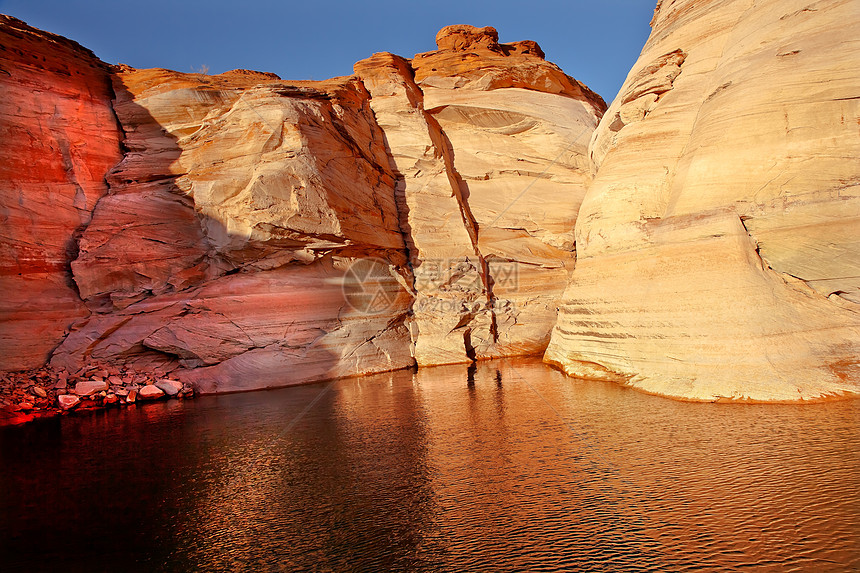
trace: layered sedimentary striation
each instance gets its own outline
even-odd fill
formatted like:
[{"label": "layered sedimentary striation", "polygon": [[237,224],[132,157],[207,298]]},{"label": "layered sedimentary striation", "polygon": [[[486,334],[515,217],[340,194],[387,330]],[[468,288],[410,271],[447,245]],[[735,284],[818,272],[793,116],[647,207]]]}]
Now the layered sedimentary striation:
[{"label": "layered sedimentary striation", "polygon": [[[37,107],[65,98],[85,103],[75,114],[61,110],[64,121],[78,130],[74,144],[99,153],[82,176],[68,160],[57,174],[73,190],[75,222],[55,234],[66,250],[51,254],[57,277],[33,277],[34,289],[16,288],[22,300],[34,308],[69,309],[61,322],[46,311],[33,315],[58,331],[38,352],[28,354],[9,344],[3,353],[20,359],[8,368],[38,367],[49,356],[53,369],[77,372],[94,363],[113,363],[144,371],[168,372],[206,393],[278,386],[425,364],[458,362],[493,356],[541,352],[547,346],[557,304],[574,260],[573,224],[589,178],[586,144],[605,106],[600,98],[546,60],[535,42],[500,44],[493,28],[448,27],[437,36],[439,50],[409,60],[381,53],[356,65],[356,75],[322,82],[287,82],[271,74],[238,70],[216,76],[107,66],[76,46],[9,20],[3,33],[31,38],[44,53],[62,46],[53,56],[75,78],[84,59],[93,77],[51,92],[43,63],[32,71],[46,86],[48,97],[26,98],[28,62],[19,58],[8,65],[20,88],[13,100],[35,99]],[[44,173],[33,173],[41,191],[30,190],[21,166],[3,178],[19,195],[42,202],[17,218],[23,233],[35,232],[30,246],[45,250],[46,235],[25,224],[39,215],[50,225],[44,207],[67,193]],[[26,346],[33,339],[24,322],[3,321],[16,345]],[[3,244],[11,251],[22,234],[15,230]],[[68,156],[62,145],[51,145],[57,161]],[[17,254],[1,261],[20,266],[25,259]],[[6,141],[26,145],[19,130]],[[59,282],[65,290],[61,297],[48,290]],[[91,185],[82,201],[79,180]],[[15,316],[23,321],[20,301],[14,301]],[[24,118],[20,104],[6,107]],[[77,93],[98,88],[97,97]],[[3,200],[14,209],[15,196]]]},{"label": "layered sedimentary striation", "polygon": [[[123,69],[114,74],[115,109],[125,134],[125,157],[108,176],[111,192],[97,204],[92,221],[80,239],[80,254],[71,265],[82,296],[95,313],[76,327],[54,354],[51,365],[73,369],[89,359],[120,361],[134,366],[172,370],[204,392],[240,390],[401,368],[412,363],[404,321],[412,299],[406,287],[406,262],[383,137],[370,112],[364,87],[352,78],[307,84],[282,82],[272,75],[233,72],[212,77],[159,70]],[[349,268],[371,258],[376,286],[385,292],[388,304],[379,312],[349,304],[341,289]]]},{"label": "layered sedimentary striation", "polygon": [[0,196],[0,315],[0,370],[20,369],[43,364],[73,322],[89,314],[70,276],[69,262],[77,255],[77,238],[90,219],[94,205],[106,193],[105,173],[121,159],[119,130],[111,106],[112,91],[108,68],[88,50],[62,37],[36,30],[11,17],[0,15]]},{"label": "layered sedimentary striation", "polygon": [[550,63],[535,42],[500,43],[495,29],[451,25],[437,34],[437,50],[407,59],[383,52],[356,63],[353,76],[318,82],[290,82],[266,73],[237,70],[216,76],[106,65],[75,43],[0,16],[0,217],[0,370],[22,370],[50,363],[55,372],[87,374],[89,365],[104,363],[173,376],[207,393],[271,387],[399,368],[541,352],[571,375],[618,381],[646,391],[690,400],[810,401],[860,391],[860,217],[856,10],[851,2],[661,0],[655,12],[651,37],[608,111],[600,97]]},{"label": "layered sedimentary striation", "polygon": [[727,0],[703,4],[688,0],[661,1],[654,15],[652,34],[620,92],[591,138],[590,154],[596,174],[581,207],[576,225],[577,264],[546,357],[570,374],[623,381],[642,390],[683,398],[777,401],[807,400],[860,391],[860,178],[858,125],[860,113],[855,67],[860,53],[857,42],[856,5],[850,1],[816,2]]},{"label": "layered sedimentary striation", "polygon": [[588,181],[587,142],[604,109],[603,100],[546,60],[535,42],[499,44],[495,29],[451,25],[437,34],[438,51],[417,55],[411,62],[384,52],[356,64],[355,71],[371,94],[370,105],[386,137],[394,170],[398,173],[397,195],[401,205],[402,227],[406,231],[417,296],[411,324],[419,365],[440,364],[496,356],[536,353],[546,347],[557,301],[574,261],[573,224]]}]

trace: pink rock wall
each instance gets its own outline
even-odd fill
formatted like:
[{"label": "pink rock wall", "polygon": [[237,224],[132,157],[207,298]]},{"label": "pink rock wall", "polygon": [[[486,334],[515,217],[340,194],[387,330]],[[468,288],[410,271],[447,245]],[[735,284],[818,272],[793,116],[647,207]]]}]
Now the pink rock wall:
[{"label": "pink rock wall", "polygon": [[26,369],[44,364],[53,349],[62,341],[71,323],[90,314],[71,279],[69,263],[77,254],[77,236],[87,227],[97,201],[106,193],[105,175],[122,157],[120,149],[121,133],[111,107],[113,92],[107,67],[88,50],[65,38],[36,30],[9,16],[0,17],[0,194],[0,370]]}]

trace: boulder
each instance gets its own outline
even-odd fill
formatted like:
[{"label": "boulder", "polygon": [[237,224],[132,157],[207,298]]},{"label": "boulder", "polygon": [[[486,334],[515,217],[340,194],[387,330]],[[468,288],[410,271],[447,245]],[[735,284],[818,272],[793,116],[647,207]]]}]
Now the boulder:
[{"label": "boulder", "polygon": [[141,400],[153,400],[161,398],[165,396],[165,392],[158,387],[154,385],[149,385],[141,388],[138,393],[138,398]]},{"label": "boulder", "polygon": [[159,379],[155,384],[156,386],[169,396],[174,396],[181,391],[183,386],[182,382],[176,380],[166,379]]},{"label": "boulder", "polygon": [[58,406],[64,411],[70,410],[75,407],[80,403],[80,397],[73,395],[66,394],[68,395],[61,395],[57,397],[57,402]]},{"label": "boulder", "polygon": [[108,386],[107,382],[100,380],[90,380],[88,381],[82,381],[77,383],[74,389],[74,393],[79,396],[92,396],[107,390]]}]

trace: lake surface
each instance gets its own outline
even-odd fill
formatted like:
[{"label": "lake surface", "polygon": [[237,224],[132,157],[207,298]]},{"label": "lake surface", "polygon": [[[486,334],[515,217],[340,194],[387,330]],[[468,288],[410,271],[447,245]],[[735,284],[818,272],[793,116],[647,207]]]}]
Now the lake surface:
[{"label": "lake surface", "polygon": [[535,360],[520,359],[407,371],[273,391],[166,402],[0,428],[0,571],[465,571],[632,571],[705,570],[843,571],[860,568],[860,400],[800,406],[684,403],[647,395],[612,384],[571,379]]}]

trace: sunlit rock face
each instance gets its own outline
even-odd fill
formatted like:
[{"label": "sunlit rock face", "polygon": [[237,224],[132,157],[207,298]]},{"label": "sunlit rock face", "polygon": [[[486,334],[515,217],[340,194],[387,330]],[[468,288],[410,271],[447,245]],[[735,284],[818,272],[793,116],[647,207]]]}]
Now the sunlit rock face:
[{"label": "sunlit rock face", "polygon": [[857,65],[859,55],[856,2],[722,1],[662,0],[655,11],[650,39],[591,139],[589,151],[596,174],[582,204],[576,224],[577,263],[545,358],[573,375],[618,380],[647,391],[686,399],[788,401],[816,399],[860,390],[860,152]]},{"label": "sunlit rock face", "polygon": [[590,175],[586,144],[605,107],[599,97],[546,61],[536,43],[499,44],[493,29],[458,26],[441,30],[438,50],[409,60],[383,53],[356,64],[356,76],[317,82],[285,82],[271,74],[239,70],[216,76],[116,67],[113,74],[114,107],[123,135],[123,158],[106,176],[110,191],[97,203],[70,265],[74,282],[92,315],[78,322],[52,355],[51,365],[75,370],[90,360],[124,363],[136,368],[169,371],[203,392],[222,392],[278,386],[421,365],[469,361],[493,356],[542,353],[548,343],[557,304],[574,261],[573,224]]},{"label": "sunlit rock face", "polygon": [[406,231],[416,293],[411,326],[418,365],[467,361],[471,359],[542,352],[547,345],[558,302],[574,261],[573,225],[590,176],[586,144],[605,107],[601,99],[545,59],[536,42],[499,44],[495,29],[450,25],[437,34],[437,51],[417,55],[410,61],[384,52],[357,63],[354,70],[371,94],[370,105],[386,138],[397,183],[402,228]]},{"label": "sunlit rock face", "polygon": [[0,294],[0,371],[39,367],[62,340],[71,323],[90,314],[78,295],[69,271],[69,261],[76,256],[76,237],[89,221],[94,205],[106,193],[105,173],[121,159],[120,144],[121,134],[111,107],[112,89],[107,67],[88,50],[67,39],[31,28],[17,19],[0,15]]},{"label": "sunlit rock face", "polygon": [[[412,365],[408,331],[404,323],[411,301],[404,246],[393,195],[394,177],[362,84],[349,78],[320,82],[285,82],[270,74],[236,71],[212,77],[159,70],[121,69],[114,75],[115,109],[125,134],[125,157],[109,175],[110,193],[97,204],[92,221],[80,239],[80,254],[71,265],[82,295],[95,314],[79,324],[53,355],[52,365],[73,368],[90,358],[171,370],[204,392],[243,390],[394,369]],[[380,291],[386,304],[345,297],[343,283],[356,263],[365,260],[373,272],[373,287]]]}]

